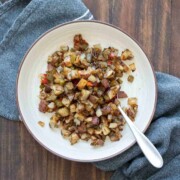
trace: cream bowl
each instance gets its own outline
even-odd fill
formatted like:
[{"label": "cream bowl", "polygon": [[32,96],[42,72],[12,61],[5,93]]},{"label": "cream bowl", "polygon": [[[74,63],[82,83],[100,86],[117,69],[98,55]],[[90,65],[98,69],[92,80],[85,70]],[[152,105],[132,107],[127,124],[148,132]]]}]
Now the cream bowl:
[{"label": "cream bowl", "polygon": [[[74,145],[70,145],[70,142],[62,137],[59,129],[53,131],[48,125],[51,114],[44,114],[38,111],[39,97],[38,99],[40,82],[39,78],[39,74],[45,72],[47,64],[47,57],[55,51],[59,49],[60,45],[64,45],[73,46],[73,38],[76,33],[81,33],[88,42],[91,45],[100,43],[103,47],[113,46],[121,51],[127,48],[131,50],[135,56],[134,61],[137,69],[133,74],[135,78],[134,83],[129,83],[127,80],[127,75],[122,76],[124,82],[121,88],[123,90],[127,93],[129,97],[137,97],[139,107],[135,123],[135,124],[143,133],[148,127],[153,117],[156,105],[157,94],[156,81],[153,69],[147,57],[139,45],[127,34],[116,27],[102,22],[94,21],[78,21],[74,22],[71,22],[54,27],[45,33],[37,40],[34,43],[25,55],[19,69],[17,80],[17,102],[21,118],[23,121],[26,127],[34,138],[45,148],[56,155],[70,160],[84,162],[93,162],[107,159],[115,156],[123,152],[132,146],[136,141],[127,124],[122,132],[123,137],[119,141],[115,142],[106,141],[103,147],[93,147],[87,142],[81,141]],[[45,121],[45,127],[38,126],[38,121]],[[128,100],[123,100],[122,105],[126,104]]]}]

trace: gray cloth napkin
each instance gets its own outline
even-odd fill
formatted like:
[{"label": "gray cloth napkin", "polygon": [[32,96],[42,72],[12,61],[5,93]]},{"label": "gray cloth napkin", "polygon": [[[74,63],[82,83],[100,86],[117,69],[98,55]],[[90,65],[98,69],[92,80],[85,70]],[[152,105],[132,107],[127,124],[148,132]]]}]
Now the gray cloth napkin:
[{"label": "gray cloth napkin", "polygon": [[92,14],[90,12],[84,5],[80,0],[15,0],[11,0],[3,4],[0,4],[0,115],[8,119],[13,120],[18,120],[18,112],[16,104],[16,97],[15,93],[16,83],[16,78],[18,70],[19,65],[25,53],[35,40],[46,31],[51,28],[59,24],[64,23],[69,21],[80,20],[89,20],[93,18]]},{"label": "gray cloth napkin", "polygon": [[[15,93],[15,83],[19,65],[25,53],[30,46],[39,36],[50,28],[61,23],[74,20],[88,19],[92,19],[93,17],[89,11],[80,0],[33,0],[29,1],[21,0],[11,0],[4,4],[0,4],[0,85],[0,116],[13,120],[18,120],[18,111],[16,106]],[[148,137],[155,145],[163,156],[165,163],[162,169],[155,169],[148,163],[137,145],[134,146],[122,154],[111,159],[100,162],[94,163],[98,168],[107,171],[112,171],[116,170],[112,178],[113,180],[126,179],[132,179],[143,180],[147,179],[152,180],[170,179],[176,180],[180,179],[180,80],[172,76],[161,73],[156,73],[158,84],[158,102],[154,120],[146,133]]]},{"label": "gray cloth napkin", "polygon": [[155,114],[153,121],[145,134],[149,138],[159,151],[163,157],[164,161],[164,165],[161,169],[157,169],[153,167],[148,162],[142,153],[140,149],[137,144],[131,148],[120,155],[117,156],[108,160],[103,161],[95,163],[97,167],[105,171],[115,171],[112,177],[112,180],[130,180],[128,179],[137,180],[180,180],[180,79],[172,76],[161,73],[156,73],[158,84],[158,99],[157,106]]}]

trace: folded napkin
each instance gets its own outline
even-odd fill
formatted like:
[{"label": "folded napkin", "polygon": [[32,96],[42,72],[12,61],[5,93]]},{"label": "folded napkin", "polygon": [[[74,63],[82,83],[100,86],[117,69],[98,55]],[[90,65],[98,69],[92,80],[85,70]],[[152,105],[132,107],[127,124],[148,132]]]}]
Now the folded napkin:
[{"label": "folded napkin", "polygon": [[0,85],[0,115],[8,119],[13,120],[18,120],[18,110],[16,104],[16,97],[15,93],[16,83],[16,79],[19,65],[25,53],[35,40],[46,31],[51,28],[59,24],[64,23],[69,21],[82,20],[89,20],[93,18],[92,14],[90,12],[84,5],[80,0],[28,0],[11,0],[3,4],[0,4]]},{"label": "folded napkin", "polygon": [[157,169],[150,165],[142,153],[140,149],[137,144],[128,150],[121,154],[111,159],[95,163],[97,167],[105,171],[115,171],[112,177],[112,180],[127,180],[131,179],[136,180],[180,180],[180,79],[172,76],[161,73],[156,73],[157,80],[158,84],[158,97],[157,106],[155,114],[153,121],[145,134],[157,148],[163,157],[164,161],[164,165],[161,169]]}]

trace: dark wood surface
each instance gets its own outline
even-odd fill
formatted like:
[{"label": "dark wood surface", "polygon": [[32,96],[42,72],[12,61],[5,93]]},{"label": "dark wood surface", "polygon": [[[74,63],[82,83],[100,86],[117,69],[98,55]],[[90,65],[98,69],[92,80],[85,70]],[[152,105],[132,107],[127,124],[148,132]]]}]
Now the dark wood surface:
[{"label": "dark wood surface", "polygon": [[[94,15],[95,19],[111,23],[121,28],[138,41],[143,48],[153,65],[156,71],[165,72],[180,77],[180,61],[179,57],[180,53],[180,0],[84,0],[85,3]],[[60,180],[80,180],[84,179],[89,180],[101,180],[110,179],[112,172],[104,172],[96,168],[90,163],[81,163],[68,161],[58,157],[50,153],[38,144],[27,131],[23,123],[8,121],[0,117],[0,179],[3,180]]]}]

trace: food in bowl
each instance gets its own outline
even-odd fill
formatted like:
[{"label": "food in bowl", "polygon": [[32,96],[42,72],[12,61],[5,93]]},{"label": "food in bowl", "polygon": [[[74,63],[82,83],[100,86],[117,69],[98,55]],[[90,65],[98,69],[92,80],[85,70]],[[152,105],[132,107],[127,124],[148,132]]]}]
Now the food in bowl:
[{"label": "food in bowl", "polygon": [[91,145],[96,146],[102,146],[108,136],[111,141],[118,141],[122,137],[121,132],[123,129],[125,122],[118,108],[120,104],[121,98],[128,98],[128,104],[129,106],[123,109],[132,120],[135,120],[138,108],[137,101],[137,97],[129,98],[124,91],[120,91],[121,85],[123,82],[121,79],[124,73],[129,74],[127,79],[131,84],[135,77],[131,74],[137,69],[134,63],[127,65],[124,61],[133,59],[133,53],[128,49],[124,50],[120,56],[118,50],[113,47],[102,48],[100,44],[97,44],[90,48],[87,41],[83,39],[81,34],[74,35],[74,47],[70,49],[68,46],[61,46],[59,51],[54,52],[51,56],[48,57],[46,73],[41,75],[40,96],[39,111],[44,113],[48,112],[53,114],[49,123],[50,128],[60,128],[62,136],[70,140],[71,144],[75,144],[80,140],[91,141]]}]

